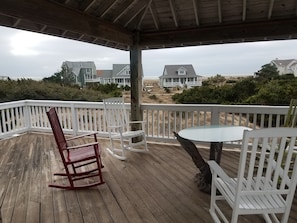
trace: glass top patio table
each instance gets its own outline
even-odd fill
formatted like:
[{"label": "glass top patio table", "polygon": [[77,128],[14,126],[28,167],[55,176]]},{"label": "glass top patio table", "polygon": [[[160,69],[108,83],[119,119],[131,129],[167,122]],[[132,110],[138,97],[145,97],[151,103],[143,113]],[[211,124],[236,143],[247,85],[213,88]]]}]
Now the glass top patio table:
[{"label": "glass top patio table", "polygon": [[201,142],[226,142],[237,141],[242,140],[244,130],[251,130],[253,129],[243,126],[229,126],[215,125],[211,125],[209,126],[197,126],[184,129],[180,131],[179,130],[179,135],[184,138],[188,139],[192,141]]}]

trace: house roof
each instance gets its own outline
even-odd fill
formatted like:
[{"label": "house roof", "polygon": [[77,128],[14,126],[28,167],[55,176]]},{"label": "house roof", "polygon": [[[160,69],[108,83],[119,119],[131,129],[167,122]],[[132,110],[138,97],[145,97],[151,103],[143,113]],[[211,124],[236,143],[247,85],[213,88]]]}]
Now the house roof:
[{"label": "house roof", "polygon": [[[120,74],[123,75],[121,72],[125,69],[125,68],[130,70],[130,64],[113,64],[113,68],[112,73],[113,76],[116,76]],[[130,77],[130,74],[128,74],[126,75]]]},{"label": "house roof", "polygon": [[193,0],[189,1],[181,0],[78,0],[1,0],[0,15],[0,25],[25,30],[101,45],[124,50],[130,50],[132,46],[136,45],[143,49],[152,49],[159,48],[201,45],[270,40],[297,39],[297,27],[296,0],[279,1],[271,0],[230,0],[226,1],[216,0]]},{"label": "house roof", "polygon": [[78,76],[82,68],[88,68],[92,69],[92,73],[95,74],[96,70],[96,67],[94,62],[92,61],[74,61],[76,62],[70,61],[64,61],[62,65],[62,66],[66,66],[77,76]]},{"label": "house roof", "polygon": [[272,60],[272,64],[273,63],[277,66],[284,66],[285,67],[289,65],[293,62],[296,62],[296,60],[294,59],[281,60],[275,59],[277,60]]},{"label": "house roof", "polygon": [[96,70],[96,77],[99,78],[111,78],[112,76],[112,70]]},{"label": "house roof", "polygon": [[[162,76],[159,77],[161,78],[170,78],[187,77],[197,77],[196,73],[193,67],[194,66],[187,64],[189,65],[165,65],[164,68]],[[180,69],[182,68],[186,69],[186,75],[184,76],[178,75],[178,70]]]}]

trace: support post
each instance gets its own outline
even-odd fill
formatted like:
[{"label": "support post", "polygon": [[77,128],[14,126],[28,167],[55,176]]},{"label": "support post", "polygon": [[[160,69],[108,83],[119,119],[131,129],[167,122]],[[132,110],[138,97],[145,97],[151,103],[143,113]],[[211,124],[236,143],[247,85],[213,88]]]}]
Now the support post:
[{"label": "support post", "polygon": [[[134,121],[139,121],[143,120],[143,117],[141,109],[142,95],[142,61],[141,50],[138,44],[137,38],[135,38],[135,44],[131,47],[130,52],[130,67],[131,75],[130,73],[131,91],[131,120]],[[139,126],[132,126],[133,130],[137,130],[141,127]]]}]

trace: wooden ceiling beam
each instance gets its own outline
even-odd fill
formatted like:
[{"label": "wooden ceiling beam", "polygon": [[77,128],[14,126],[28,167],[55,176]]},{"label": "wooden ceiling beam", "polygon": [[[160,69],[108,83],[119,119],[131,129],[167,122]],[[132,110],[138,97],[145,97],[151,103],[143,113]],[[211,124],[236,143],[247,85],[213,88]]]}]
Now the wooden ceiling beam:
[{"label": "wooden ceiling beam", "polygon": [[221,0],[218,0],[218,17],[219,23],[222,23],[222,11],[221,4]]},{"label": "wooden ceiling beam", "polygon": [[160,23],[156,14],[155,11],[154,3],[152,2],[149,8],[151,14],[154,22],[154,24],[156,28],[156,30],[159,30],[160,28],[159,22]]},{"label": "wooden ceiling beam", "polygon": [[123,11],[119,13],[117,17],[113,20],[113,24],[114,23],[130,10],[133,6],[134,8],[134,6],[137,2],[139,0],[133,0],[133,2],[127,6],[124,10],[121,10]]},{"label": "wooden ceiling beam", "polygon": [[45,0],[1,0],[0,14],[12,16],[18,19],[36,22],[40,25],[50,27],[67,30],[76,33],[78,33],[106,40],[124,45],[133,45],[133,36],[132,32],[108,22],[102,20],[98,18],[86,15],[79,11],[67,8],[57,2]]},{"label": "wooden ceiling beam", "polygon": [[110,4],[109,7],[107,7],[105,11],[102,13],[100,17],[102,18],[103,17],[117,4],[119,0],[116,0]]},{"label": "wooden ceiling beam", "polygon": [[245,21],[246,19],[246,14],[247,6],[247,2],[246,1],[248,0],[243,0],[242,16],[242,21]]},{"label": "wooden ceiling beam", "polygon": [[192,0],[193,2],[193,7],[195,18],[196,25],[199,26],[199,21],[198,6],[198,2],[197,1],[199,0]]},{"label": "wooden ceiling beam", "polygon": [[[127,27],[131,21],[132,22],[140,13],[140,12],[144,10],[146,6],[142,6],[144,7],[140,8],[140,10],[139,10],[134,14],[133,15],[125,24],[124,27]],[[139,23],[141,22],[140,20]]]},{"label": "wooden ceiling beam", "polygon": [[[153,0],[149,0],[149,1],[145,7],[144,11],[138,23],[137,28],[139,31],[141,29],[141,25],[145,16],[146,16],[151,5],[152,1]],[[141,11],[144,9],[139,10]]]},{"label": "wooden ceiling beam", "polygon": [[292,36],[292,38],[297,38],[297,19],[287,19],[285,20],[271,21],[240,24],[230,25],[222,25],[210,27],[203,27],[192,29],[176,30],[160,32],[156,32],[140,33],[140,44],[143,49],[159,47],[163,45],[167,45],[171,46],[178,45],[186,45],[213,44],[217,43],[240,42],[243,40],[249,41],[250,40],[258,41],[268,39],[278,39],[279,37]]},{"label": "wooden ceiling beam", "polygon": [[175,7],[173,0],[169,0],[170,7],[173,19],[175,26],[175,27],[179,27],[179,25],[176,14]]},{"label": "wooden ceiling beam", "polygon": [[87,5],[83,11],[86,12],[91,8],[96,1],[97,0],[93,0],[88,4]]},{"label": "wooden ceiling beam", "polygon": [[272,15],[273,8],[274,4],[274,0],[270,0],[269,8],[268,13],[268,14],[267,18],[270,19]]}]

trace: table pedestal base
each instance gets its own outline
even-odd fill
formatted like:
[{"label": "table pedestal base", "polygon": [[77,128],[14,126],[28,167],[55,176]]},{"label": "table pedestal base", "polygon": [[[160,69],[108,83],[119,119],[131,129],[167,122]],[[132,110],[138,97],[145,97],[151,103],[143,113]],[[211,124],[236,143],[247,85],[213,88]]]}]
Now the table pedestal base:
[{"label": "table pedestal base", "polygon": [[[207,193],[210,193],[211,182],[212,176],[210,169],[207,163],[203,158],[199,152],[197,148],[193,142],[187,139],[180,137],[178,134],[174,132],[174,134],[184,150],[191,156],[194,163],[199,170],[201,172],[195,175],[195,182],[196,182],[199,189],[200,190]],[[221,155],[217,156],[217,151],[218,146],[214,144],[211,151],[214,150],[211,154],[210,156],[219,157]]]},{"label": "table pedestal base", "polygon": [[220,164],[221,156],[221,155],[223,144],[222,142],[211,142],[210,145],[210,153],[209,160],[214,160],[219,164]]},{"label": "table pedestal base", "polygon": [[[174,134],[184,150],[191,156],[194,163],[198,169],[199,169],[200,173],[197,173],[195,177],[195,182],[196,182],[199,189],[200,190],[206,193],[210,193],[211,189],[211,185],[212,175],[209,167],[207,163],[203,158],[199,152],[197,148],[193,142],[187,139],[180,137],[175,131]],[[223,143],[221,142],[212,142],[210,145],[210,154],[209,159],[211,160],[215,160],[219,165],[220,163],[221,155]]]}]

